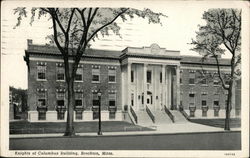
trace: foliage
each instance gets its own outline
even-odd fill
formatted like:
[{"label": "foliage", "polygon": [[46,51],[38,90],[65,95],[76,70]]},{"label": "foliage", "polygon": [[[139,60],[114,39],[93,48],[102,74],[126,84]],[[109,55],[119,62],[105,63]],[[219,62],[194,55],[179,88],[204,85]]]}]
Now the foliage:
[{"label": "foliage", "polygon": [[[102,36],[108,35],[111,30],[114,34],[119,35],[120,28],[116,22],[117,18],[121,18],[123,22],[127,20],[127,17],[134,18],[135,16],[143,18],[147,18],[149,23],[160,23],[160,17],[164,17],[166,16],[160,13],[155,13],[149,9],[145,9],[142,11],[136,9],[128,8],[31,8],[31,18],[30,25],[34,22],[36,15],[38,19],[43,16],[49,15],[51,21],[53,25],[53,35],[48,37],[57,47],[62,55],[64,62],[65,73],[67,86],[67,96],[68,101],[67,112],[67,119],[66,130],[65,135],[74,135],[73,116],[73,108],[75,104],[74,97],[74,80],[79,63],[86,49],[90,46],[89,42],[98,38],[98,33],[100,32]],[[16,8],[13,13],[18,14],[17,22],[16,26],[20,26],[23,17],[27,17],[27,11],[25,7],[21,8]],[[73,64],[69,64],[69,59],[73,56]]]},{"label": "foliage", "polygon": [[[230,130],[230,112],[232,108],[232,102],[234,82],[240,73],[241,53],[241,10],[235,9],[210,9],[204,12],[203,18],[206,22],[206,26],[199,26],[199,30],[196,34],[196,40],[192,40],[191,44],[195,46],[192,50],[200,53],[203,56],[202,61],[208,60],[206,59],[211,58],[215,60],[217,68],[217,72],[216,76],[211,77],[219,77],[222,88],[228,91],[227,100],[228,98],[226,109],[225,130]],[[221,69],[220,57],[226,50],[221,47],[222,45],[229,51],[231,55],[230,64],[230,70],[229,74],[223,73]],[[205,74],[204,77],[208,77]]]}]

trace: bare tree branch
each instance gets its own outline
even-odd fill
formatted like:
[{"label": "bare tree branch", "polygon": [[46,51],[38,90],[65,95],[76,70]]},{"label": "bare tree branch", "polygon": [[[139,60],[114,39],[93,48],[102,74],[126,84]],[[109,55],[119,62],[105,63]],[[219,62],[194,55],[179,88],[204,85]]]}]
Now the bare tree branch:
[{"label": "bare tree branch", "polygon": [[88,42],[102,29],[111,24],[122,14],[126,12],[129,8],[127,8],[125,9],[116,15],[114,19],[102,26],[94,31],[91,36],[87,39],[87,43]]}]

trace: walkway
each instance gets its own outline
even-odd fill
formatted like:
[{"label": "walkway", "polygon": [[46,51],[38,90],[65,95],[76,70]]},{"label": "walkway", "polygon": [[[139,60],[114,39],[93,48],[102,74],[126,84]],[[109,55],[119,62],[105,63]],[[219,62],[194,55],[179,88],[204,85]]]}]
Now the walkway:
[{"label": "walkway", "polygon": [[[153,131],[137,131],[117,132],[103,132],[103,136],[112,136],[131,135],[141,135],[168,134],[172,134],[191,133],[201,133],[220,132],[224,132],[224,129],[222,128],[213,127],[199,124],[193,123],[186,123],[180,124],[170,124],[164,125],[152,126],[149,128],[154,128],[157,130]],[[40,137],[59,137],[63,136],[63,133],[50,133],[48,134],[12,134],[11,133],[10,138],[21,138]],[[97,136],[97,133],[76,133],[77,136]],[[239,131],[242,129],[238,128],[232,128],[231,131]]]}]

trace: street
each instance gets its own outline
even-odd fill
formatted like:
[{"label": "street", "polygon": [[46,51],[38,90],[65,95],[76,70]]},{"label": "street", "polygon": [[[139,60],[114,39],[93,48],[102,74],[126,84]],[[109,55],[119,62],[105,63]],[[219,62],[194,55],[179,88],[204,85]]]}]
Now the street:
[{"label": "street", "polygon": [[210,133],[196,133],[174,134],[166,134],[144,135],[134,135],[126,136],[128,135],[114,136],[95,136],[87,136],[65,137],[36,138],[10,138],[10,150],[74,150],[241,150],[241,132],[212,132]]}]

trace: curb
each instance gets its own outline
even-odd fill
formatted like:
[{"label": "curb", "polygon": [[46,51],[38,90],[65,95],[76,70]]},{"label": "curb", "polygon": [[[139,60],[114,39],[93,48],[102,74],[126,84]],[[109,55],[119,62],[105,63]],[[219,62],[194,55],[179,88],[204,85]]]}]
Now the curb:
[{"label": "curb", "polygon": [[35,136],[35,133],[34,136],[28,135],[27,136],[21,135],[8,135],[10,136],[9,139],[29,139],[52,138],[71,138],[88,137],[118,137],[135,136],[142,136],[163,135],[187,135],[196,134],[200,134],[225,133],[237,133],[242,131],[240,130],[232,130],[230,131],[213,131],[195,132],[187,132],[169,133],[163,133],[165,132],[159,133],[123,133],[105,133],[104,131],[103,135],[97,135],[95,132],[96,135],[92,135],[95,133],[89,133],[88,134],[84,133],[76,133],[76,135],[74,136],[63,136],[63,133],[56,133],[55,136],[49,136],[45,135]]}]

